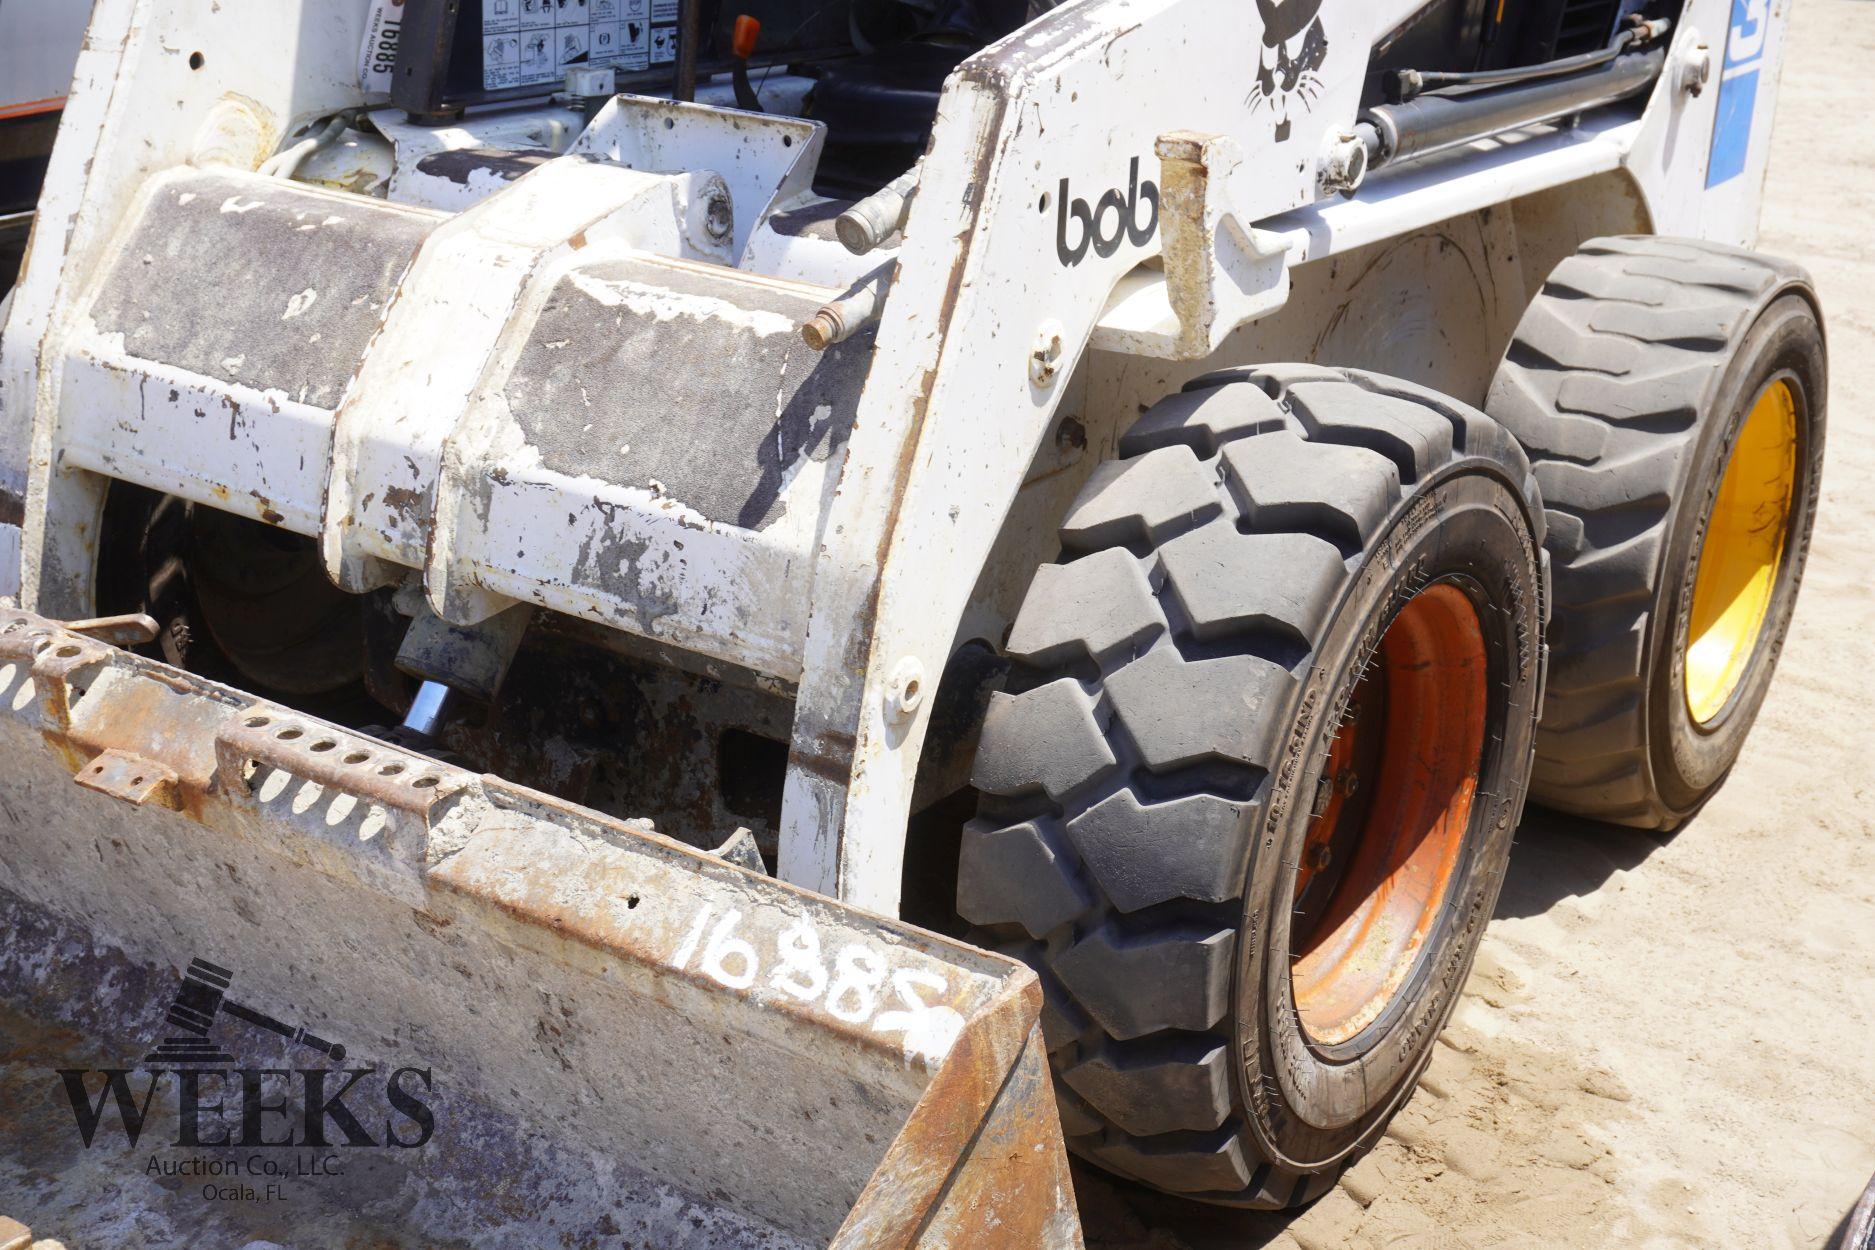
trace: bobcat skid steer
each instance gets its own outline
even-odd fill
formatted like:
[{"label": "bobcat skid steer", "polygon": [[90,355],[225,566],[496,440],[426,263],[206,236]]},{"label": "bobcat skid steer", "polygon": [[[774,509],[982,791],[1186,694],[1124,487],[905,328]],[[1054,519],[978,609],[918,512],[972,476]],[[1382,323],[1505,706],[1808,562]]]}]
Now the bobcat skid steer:
[{"label": "bobcat skid steer", "polygon": [[1751,251],[1782,41],[1782,8],[1736,0],[96,0],[0,348],[0,640],[0,979],[7,1090],[0,1209],[74,1250],[151,1245],[1070,1247],[1081,1244],[1067,1157],[1203,1202],[1282,1209],[1320,1196],[1408,1097],[1467,977],[1526,798],[1599,820],[1670,830],[1720,785],[1763,699],[1792,610],[1817,497],[1826,389],[1821,317],[1804,273]]}]

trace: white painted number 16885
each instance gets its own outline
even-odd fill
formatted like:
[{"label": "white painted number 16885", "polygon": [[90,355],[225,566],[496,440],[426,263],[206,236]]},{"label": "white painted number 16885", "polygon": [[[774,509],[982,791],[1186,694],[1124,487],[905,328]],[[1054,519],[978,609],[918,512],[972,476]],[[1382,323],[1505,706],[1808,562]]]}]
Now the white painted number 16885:
[{"label": "white painted number 16885", "polygon": [[708,904],[698,911],[671,960],[674,967],[687,970],[695,959],[697,969],[724,988],[751,990],[766,972],[768,985],[803,1003],[818,1003],[834,1019],[861,1026],[871,1021],[872,1031],[903,1035],[906,1060],[939,1061],[946,1054],[965,1022],[962,1016],[948,1005],[928,1003],[927,995],[943,995],[948,987],[945,978],[922,968],[892,968],[886,957],[871,946],[851,942],[840,947],[828,964],[818,932],[807,920],[798,918],[776,936],[771,956],[766,961],[753,942],[736,934],[743,913],[731,908],[717,918]]}]

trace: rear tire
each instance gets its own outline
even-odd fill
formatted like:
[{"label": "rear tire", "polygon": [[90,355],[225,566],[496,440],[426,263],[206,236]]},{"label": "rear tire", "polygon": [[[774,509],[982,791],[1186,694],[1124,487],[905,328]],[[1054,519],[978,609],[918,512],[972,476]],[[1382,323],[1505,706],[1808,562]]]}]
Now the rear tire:
[{"label": "rear tire", "polygon": [[1704,242],[1644,237],[1595,239],[1558,267],[1525,313],[1490,391],[1486,408],[1524,443],[1542,489],[1558,610],[1550,638],[1552,658],[1531,794],[1546,806],[1613,823],[1663,830],[1677,827],[1716,791],[1741,749],[1767,691],[1794,607],[1815,511],[1824,441],[1825,350],[1807,279],[1797,267],[1742,250]]},{"label": "rear tire", "polygon": [[1042,976],[1044,1021],[1069,1148],[1118,1173],[1208,1201],[1273,1209],[1311,1201],[1380,1131],[1411,1090],[1460,991],[1500,886],[1526,784],[1542,668],[1541,512],[1522,450],[1488,417],[1418,386],[1354,371],[1288,366],[1210,375],[1148,410],[1086,486],[1061,527],[1062,561],[1039,570],[1007,641],[1012,679],[987,712],[973,780],[984,798],[962,844],[958,907],[981,941],[1025,960]]},{"label": "rear tire", "polygon": [[139,650],[152,658],[352,726],[368,725],[409,703],[409,680],[390,665],[407,622],[393,610],[389,590],[350,596],[328,580],[312,540],[260,522],[121,481],[113,483],[107,499],[98,564],[97,608],[101,614],[148,613],[159,625],[159,637]]}]

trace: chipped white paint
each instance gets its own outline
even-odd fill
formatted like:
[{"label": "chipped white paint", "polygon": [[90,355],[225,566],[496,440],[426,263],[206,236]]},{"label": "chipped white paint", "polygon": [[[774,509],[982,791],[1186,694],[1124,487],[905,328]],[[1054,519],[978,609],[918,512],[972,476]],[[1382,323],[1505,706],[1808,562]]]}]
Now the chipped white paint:
[{"label": "chipped white paint", "polygon": [[[95,338],[90,350],[67,359],[62,385],[71,408],[63,427],[62,459],[66,469],[84,469],[274,523],[303,534],[317,534],[323,491],[320,469],[329,457],[331,413],[281,395],[226,383],[137,359],[123,350],[121,334]],[[125,412],[138,414],[135,423],[120,419]]]},{"label": "chipped white paint", "polygon": [[309,287],[296,294],[290,298],[281,319],[285,321],[294,319],[304,314],[313,304],[317,298],[317,291]]},{"label": "chipped white paint", "polygon": [[457,212],[510,184],[477,183],[478,196],[464,196],[462,184],[424,173],[419,167],[424,157],[443,152],[477,149],[558,155],[565,152],[578,131],[576,121],[563,107],[536,104],[469,115],[454,125],[420,126],[408,122],[400,109],[377,109],[370,114],[371,125],[394,144],[394,169],[386,193],[392,201],[430,209]]},{"label": "chipped white paint", "polygon": [[[364,589],[398,580],[397,567],[432,567],[431,600],[446,619],[480,620],[510,603],[453,573],[454,535],[462,497],[472,484],[463,475],[437,491],[448,441],[496,433],[466,411],[520,300],[542,264],[574,252],[573,237],[593,246],[610,241],[688,252],[670,187],[680,183],[679,205],[708,183],[708,175],[652,176],[588,162],[555,162],[520,179],[507,191],[448,221],[431,235],[412,266],[338,417],[323,541],[329,572],[342,587]],[[428,497],[427,509],[410,501]]]},{"label": "chipped white paint", "polygon": [[824,126],[797,118],[750,113],[623,94],[609,101],[569,149],[574,155],[593,156],[646,172],[707,168],[723,177],[736,210],[731,251],[747,267],[746,249],[757,227],[781,204],[808,192],[824,140]]},{"label": "chipped white paint", "polygon": [[574,286],[604,306],[622,308],[635,315],[665,321],[688,317],[699,320],[716,320],[747,329],[757,335],[793,337],[799,331],[797,322],[770,311],[743,307],[724,299],[706,295],[683,294],[630,281],[599,278],[585,272],[576,272],[571,279]]},{"label": "chipped white paint", "polygon": [[[62,615],[82,615],[88,603],[103,482],[90,472],[69,472],[58,465],[61,369],[52,364],[76,348],[68,341],[83,294],[107,258],[132,202],[152,175],[192,160],[197,131],[225,101],[236,101],[266,143],[294,123],[356,102],[350,65],[363,20],[349,5],[320,5],[267,21],[246,5],[203,6],[193,0],[95,0],[77,60],[24,274],[0,340],[0,490],[19,491],[30,498],[18,573],[23,598]],[[165,47],[165,31],[189,29],[210,73],[192,69],[189,54]]]}]

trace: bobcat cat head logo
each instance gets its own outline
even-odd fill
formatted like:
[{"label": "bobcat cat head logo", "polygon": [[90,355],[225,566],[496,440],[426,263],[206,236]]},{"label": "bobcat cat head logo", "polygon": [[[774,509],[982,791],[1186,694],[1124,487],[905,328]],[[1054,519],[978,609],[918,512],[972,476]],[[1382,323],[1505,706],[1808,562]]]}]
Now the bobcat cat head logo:
[{"label": "bobcat cat head logo", "polygon": [[1307,103],[1322,89],[1319,71],[1326,58],[1328,43],[1319,17],[1323,0],[1254,0],[1263,25],[1258,69],[1249,98],[1253,109],[1268,105],[1276,115],[1275,137],[1279,141],[1289,138],[1291,98],[1299,95]]}]

